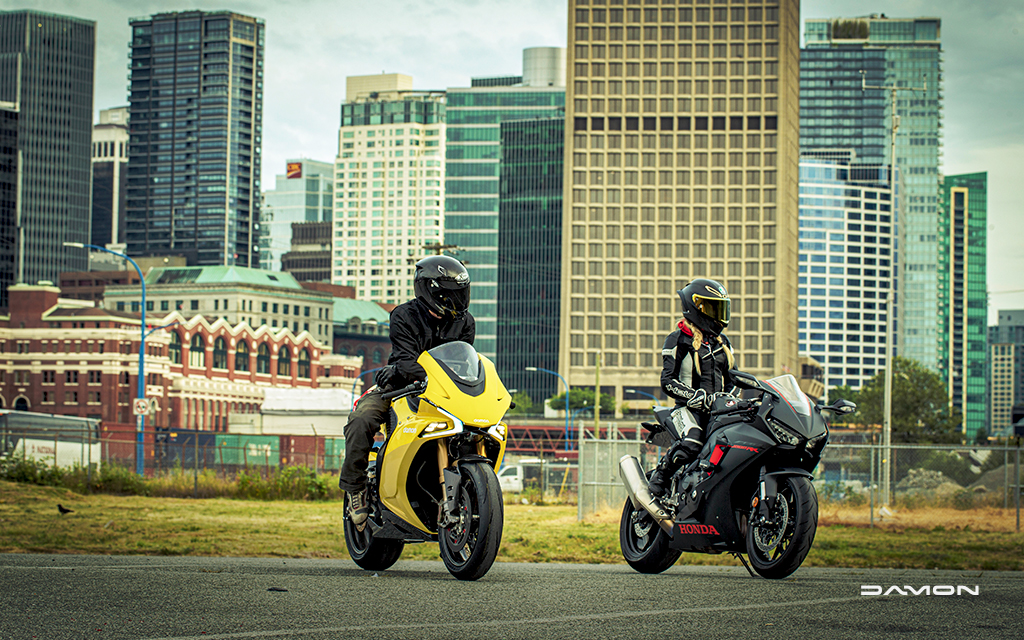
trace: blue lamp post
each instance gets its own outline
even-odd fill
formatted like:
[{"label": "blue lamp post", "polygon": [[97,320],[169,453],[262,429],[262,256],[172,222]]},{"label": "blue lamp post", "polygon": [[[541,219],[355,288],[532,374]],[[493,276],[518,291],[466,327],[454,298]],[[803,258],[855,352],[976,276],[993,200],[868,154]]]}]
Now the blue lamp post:
[{"label": "blue lamp post", "polygon": [[[140,279],[141,289],[141,298],[140,341],[138,361],[137,395],[135,399],[145,401],[145,384],[144,371],[145,341],[148,334],[146,330],[146,288],[144,276],[136,262],[126,255],[97,245],[74,242],[63,242],[64,246],[76,248],[89,248],[99,250],[125,259],[135,268]],[[136,459],[136,472],[140,475],[144,475],[144,425],[145,413],[137,413],[136,420],[137,436]]]},{"label": "blue lamp post", "polygon": [[565,436],[565,447],[566,451],[570,450],[569,429],[570,420],[569,399],[569,386],[566,380],[558,373],[554,371],[537,367],[525,367],[525,370],[533,372],[540,371],[556,376],[562,381],[566,388],[565,399],[565,412],[566,420],[564,438]]},{"label": "blue lamp post", "polygon": [[658,402],[658,398],[652,394],[647,392],[635,389],[624,389],[624,391],[628,393],[632,393],[649,397],[657,403]]},{"label": "blue lamp post", "polygon": [[353,383],[352,388],[353,404],[353,408],[355,405],[355,392],[356,386],[359,381],[361,377],[367,374],[375,372],[383,367],[379,367],[364,371],[357,375]]}]

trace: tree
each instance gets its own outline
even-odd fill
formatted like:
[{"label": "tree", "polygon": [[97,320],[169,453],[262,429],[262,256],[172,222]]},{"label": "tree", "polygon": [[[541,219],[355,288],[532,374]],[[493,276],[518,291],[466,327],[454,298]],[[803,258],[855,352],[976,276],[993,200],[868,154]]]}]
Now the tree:
[{"label": "tree", "polygon": [[[590,389],[572,388],[569,393],[569,406],[570,410],[586,407],[592,407],[594,404],[594,391]],[[607,394],[602,393],[600,397],[600,412],[608,414],[614,413],[615,409],[615,402],[613,397]],[[563,392],[551,397],[549,402],[552,409],[564,409],[565,403],[565,393]]]},{"label": "tree", "polygon": [[529,395],[525,392],[520,391],[513,394],[512,399],[516,406],[507,413],[510,415],[525,415],[531,413],[534,406],[533,402]]},{"label": "tree", "polygon": [[[893,442],[916,443],[960,443],[962,438],[960,427],[962,420],[959,410],[952,407],[946,386],[940,377],[916,361],[896,356],[892,380],[892,397],[891,436]],[[877,374],[849,399],[858,405],[857,411],[851,415],[852,422],[868,425],[882,425],[884,421],[884,371]],[[832,401],[843,396],[833,395],[844,388],[838,387],[829,396]],[[850,393],[848,388],[842,392]]]}]

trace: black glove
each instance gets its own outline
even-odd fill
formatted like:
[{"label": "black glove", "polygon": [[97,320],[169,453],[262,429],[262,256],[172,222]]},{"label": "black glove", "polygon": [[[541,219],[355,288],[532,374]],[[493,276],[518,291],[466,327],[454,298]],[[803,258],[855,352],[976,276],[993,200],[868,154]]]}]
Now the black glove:
[{"label": "black glove", "polygon": [[701,411],[705,411],[709,405],[708,404],[708,396],[705,390],[701,388],[697,388],[694,392],[692,396],[687,400],[686,405],[688,408]]},{"label": "black glove", "polygon": [[375,374],[374,379],[375,385],[381,389],[388,390],[392,381],[397,377],[397,368],[394,364],[382,366]]},{"label": "black glove", "polygon": [[709,411],[713,408],[715,400],[721,398],[725,398],[734,399],[735,397],[731,394],[727,392],[715,392],[707,396],[706,405],[707,410]]}]

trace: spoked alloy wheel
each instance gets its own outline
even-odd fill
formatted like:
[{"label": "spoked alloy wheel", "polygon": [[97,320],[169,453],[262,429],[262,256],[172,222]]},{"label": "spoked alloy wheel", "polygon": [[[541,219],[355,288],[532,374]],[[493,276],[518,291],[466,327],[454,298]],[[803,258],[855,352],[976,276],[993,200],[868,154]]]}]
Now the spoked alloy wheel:
[{"label": "spoked alloy wheel", "polygon": [[[361,532],[351,521],[347,514],[349,498],[346,493],[344,501],[344,531],[346,543],[349,553],[355,563],[363,569],[377,571],[386,569],[393,565],[399,558],[404,548],[404,541],[389,539],[377,539],[373,537],[371,528],[367,523]],[[377,511],[376,503],[371,502],[371,519]]]},{"label": "spoked alloy wheel", "polygon": [[489,465],[481,463],[461,464],[459,468],[462,479],[457,495],[456,516],[458,521],[439,530],[438,535],[441,557],[451,574],[460,580],[476,580],[485,575],[493,563],[499,547],[503,528],[503,507],[502,496],[496,475]]},{"label": "spoked alloy wheel", "polygon": [[640,573],[651,574],[661,573],[673,565],[683,552],[669,548],[670,537],[646,510],[634,507],[632,501],[627,498],[620,521],[620,548],[625,559],[630,566]]},{"label": "spoked alloy wheel", "polygon": [[786,476],[779,482],[776,500],[771,512],[765,522],[757,522],[758,510],[754,509],[747,531],[746,542],[747,552],[752,566],[762,577],[776,579],[787,577],[798,568],[808,553],[815,534],[818,514],[816,492],[806,477]]}]

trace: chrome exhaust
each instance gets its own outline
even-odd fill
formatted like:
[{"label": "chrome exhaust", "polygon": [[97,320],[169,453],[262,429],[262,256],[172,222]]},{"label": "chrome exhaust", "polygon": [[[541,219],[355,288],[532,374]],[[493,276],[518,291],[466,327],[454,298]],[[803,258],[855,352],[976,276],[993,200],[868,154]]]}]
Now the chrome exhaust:
[{"label": "chrome exhaust", "polygon": [[631,501],[635,507],[644,509],[654,518],[665,531],[671,533],[673,525],[670,514],[662,507],[658,503],[649,491],[646,477],[637,458],[627,454],[621,458],[619,464],[620,476],[627,490]]}]

